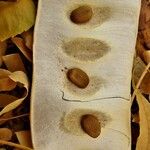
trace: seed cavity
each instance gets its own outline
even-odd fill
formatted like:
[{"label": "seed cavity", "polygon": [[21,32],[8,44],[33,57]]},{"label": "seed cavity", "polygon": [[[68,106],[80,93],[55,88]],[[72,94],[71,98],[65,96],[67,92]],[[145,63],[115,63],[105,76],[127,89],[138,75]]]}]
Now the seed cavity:
[{"label": "seed cavity", "polygon": [[[69,133],[74,135],[77,135],[77,136],[84,136],[88,134],[90,136],[92,137],[92,136],[95,137],[98,136],[100,133],[101,132],[101,128],[104,128],[111,121],[111,117],[107,115],[107,114],[100,111],[97,111],[97,110],[92,110],[92,109],[76,109],[70,112],[64,114],[64,113],[60,121],[60,129],[63,130],[64,132]],[[88,122],[82,117],[86,115],[90,115],[96,117],[96,119],[92,119],[95,120],[96,123],[96,126],[97,126],[96,128],[98,128],[96,129],[98,133],[99,132],[99,133],[96,134],[96,133],[95,134],[90,131],[87,131],[88,127],[86,127],[86,123]],[[83,119],[84,119],[84,124],[83,124]],[[82,120],[82,125],[81,125],[81,120]],[[100,127],[98,122],[100,122]],[[85,132],[85,128],[86,128],[86,132]],[[98,120],[98,122],[96,120]]]},{"label": "seed cavity", "polygon": [[66,54],[72,58],[76,60],[87,62],[88,61],[94,61],[99,59],[104,56],[110,51],[110,47],[104,42],[96,39],[88,38],[76,38],[70,41],[67,41],[63,42],[62,48],[65,54]]},{"label": "seed cavity", "polygon": [[84,4],[83,5],[77,4],[76,5],[70,6],[69,10],[67,12],[67,16],[70,21],[71,22],[76,25],[83,29],[89,28],[93,28],[98,27],[102,24],[108,20],[112,17],[113,17],[113,12],[112,8],[111,8],[108,6],[100,6]]},{"label": "seed cavity", "polygon": [[107,82],[103,78],[94,76],[90,76],[90,81],[87,87],[83,89],[84,88],[79,88],[71,82],[66,78],[65,80],[64,78],[64,84],[63,88],[64,96],[65,99],[69,100],[68,93],[70,96],[70,94],[75,98],[73,99],[78,99],[76,100],[80,99],[81,101],[85,101],[98,92],[102,88],[105,86],[106,86]]}]

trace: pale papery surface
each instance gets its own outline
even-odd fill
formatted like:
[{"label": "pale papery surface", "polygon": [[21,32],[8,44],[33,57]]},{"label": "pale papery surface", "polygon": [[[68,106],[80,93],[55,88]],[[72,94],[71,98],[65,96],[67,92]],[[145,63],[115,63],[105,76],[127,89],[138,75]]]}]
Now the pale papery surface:
[{"label": "pale papery surface", "polygon": [[[12,131],[13,135],[14,135],[10,141],[14,143],[19,143],[20,140],[21,141],[27,141],[25,143],[30,143],[28,139],[26,139],[26,134],[24,137],[24,131],[25,129],[28,133],[30,129],[29,124],[29,117],[28,119],[29,113],[30,101],[30,97],[28,96],[23,104],[22,104],[14,110],[4,114],[4,115],[0,116],[0,128],[8,128]],[[3,56],[5,61],[4,62],[11,67],[11,69],[15,68],[19,68],[19,70],[26,72],[27,75],[29,79],[30,84],[32,80],[32,63],[28,62],[28,60],[20,53],[18,48],[10,41],[12,40],[7,40],[2,43],[2,45],[0,42],[0,57]],[[145,0],[142,0],[142,6],[140,18],[139,32],[138,36],[139,42],[137,42],[137,54],[141,57],[144,62],[148,64],[150,59],[149,52],[149,39],[150,35],[149,28],[149,24],[150,20],[149,15],[150,10],[149,1]],[[139,121],[137,121],[138,113],[138,105],[134,102],[132,106],[132,114],[134,114],[132,119],[134,121],[134,125],[132,122],[132,149],[135,149],[136,141],[136,140],[138,136],[139,128],[136,126],[139,126]],[[2,96],[3,98],[8,100],[6,104],[2,99],[0,102],[0,107],[2,108],[8,103],[13,100],[14,101],[16,97],[21,98],[24,93],[25,92],[23,88],[20,89],[21,85],[18,86],[13,90],[9,92],[4,92]],[[32,39],[31,37],[32,33],[31,33],[33,29],[29,29],[29,34],[24,33],[20,36],[21,35],[18,36],[23,38],[25,44],[27,43],[26,48],[27,52],[31,53],[30,55],[32,55],[32,46]],[[20,149],[29,149],[27,147],[31,146],[32,145],[25,144],[26,147],[25,147],[18,145],[14,145],[11,143],[2,143],[5,145],[1,145],[2,149],[11,150],[17,150],[17,148],[13,148],[13,147],[17,147]],[[11,54],[14,53],[20,58],[16,60],[14,58],[9,56],[8,54]],[[0,62],[1,68],[10,70],[2,63],[2,58],[0,58]],[[20,134],[21,139],[17,139],[15,132],[21,133]],[[20,65],[21,66],[16,66],[15,62],[17,61],[22,61]],[[140,114],[143,118],[147,118],[148,114],[147,113],[145,117],[144,114]],[[119,123],[116,127],[117,131],[119,129],[121,125]],[[139,139],[144,139],[143,132]],[[124,126],[124,130],[121,126],[123,132],[127,132]],[[138,81],[140,77],[139,75],[139,77],[135,79]],[[10,137],[9,135],[5,134],[7,136],[6,138]],[[120,117],[125,115],[121,114],[120,113]],[[27,39],[25,36],[29,36],[27,41]],[[146,86],[146,89],[150,89],[150,88]],[[38,1],[35,1],[36,6]],[[14,68],[13,65],[13,58],[14,60]],[[11,59],[11,61],[9,64],[9,59]],[[18,69],[17,69],[13,71],[18,71]],[[109,110],[105,112],[109,113]],[[142,144],[141,143],[140,140],[138,143]],[[108,35],[109,33],[111,31],[108,31]],[[12,145],[10,146],[5,146],[7,145]],[[46,106],[44,107],[48,109]],[[86,111],[85,109],[83,112]],[[50,125],[52,122],[51,120]],[[44,65],[47,66],[47,64]],[[38,129],[41,130],[41,128]],[[30,91],[29,94],[30,96]],[[126,106],[129,107],[131,106]],[[109,116],[108,119],[109,121]],[[43,143],[45,142],[44,140]]]}]

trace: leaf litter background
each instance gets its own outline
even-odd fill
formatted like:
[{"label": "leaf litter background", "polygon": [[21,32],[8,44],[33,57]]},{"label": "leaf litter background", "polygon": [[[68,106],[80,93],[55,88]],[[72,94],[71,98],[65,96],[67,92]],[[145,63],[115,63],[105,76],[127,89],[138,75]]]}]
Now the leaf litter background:
[{"label": "leaf litter background", "polygon": [[[0,43],[0,150],[33,150],[32,146],[30,130],[30,122],[29,118],[30,114],[30,94],[32,79],[32,52],[33,34],[34,26],[27,31],[19,34],[14,37],[10,37],[6,40]],[[133,68],[132,85],[131,89],[132,93],[131,121],[132,133],[132,150],[150,150],[150,86],[150,0],[142,0],[142,6],[140,15],[138,36],[137,38],[136,51]],[[36,7],[37,9],[37,0],[34,1]],[[6,0],[9,1],[17,2],[17,0]]]}]

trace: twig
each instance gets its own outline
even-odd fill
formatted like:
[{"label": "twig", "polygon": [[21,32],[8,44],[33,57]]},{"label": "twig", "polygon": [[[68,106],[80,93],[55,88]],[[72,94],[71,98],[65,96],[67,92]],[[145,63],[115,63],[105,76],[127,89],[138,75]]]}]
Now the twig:
[{"label": "twig", "polygon": [[11,120],[23,117],[29,116],[28,112],[27,114],[24,114],[12,117],[3,119],[0,119],[0,122],[3,121]]}]

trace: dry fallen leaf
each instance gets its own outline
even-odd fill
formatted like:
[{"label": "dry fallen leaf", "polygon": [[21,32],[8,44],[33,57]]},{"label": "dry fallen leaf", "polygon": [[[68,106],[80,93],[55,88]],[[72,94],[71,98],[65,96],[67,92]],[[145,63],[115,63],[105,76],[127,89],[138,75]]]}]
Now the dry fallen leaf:
[{"label": "dry fallen leaf", "polygon": [[12,136],[12,131],[10,129],[6,128],[0,128],[0,140],[4,140],[7,141],[11,140]]},{"label": "dry fallen leaf", "polygon": [[140,119],[139,117],[139,113],[135,113],[137,114],[132,114],[132,122],[137,123],[139,123]]},{"label": "dry fallen leaf", "polygon": [[148,0],[142,0],[141,13],[140,12],[139,26],[139,30],[144,30],[148,23],[150,19],[150,12]]},{"label": "dry fallen leaf", "polygon": [[26,91],[25,95],[21,98],[20,98],[9,104],[0,111],[0,116],[3,114],[8,112],[14,109],[22,103],[26,97],[27,97],[28,93],[29,84],[28,79],[25,73],[21,71],[17,71],[12,73],[9,75],[9,78],[15,82],[19,82],[19,83],[23,84],[23,85],[26,90]]},{"label": "dry fallen leaf", "polygon": [[[18,106],[24,101],[28,94],[29,86],[29,82],[26,73],[30,76],[31,72],[32,64],[27,62],[26,61],[18,52],[18,48],[31,63],[32,59],[32,55],[33,35],[33,29],[27,30],[27,29],[31,28],[34,23],[35,15],[35,8],[33,0],[0,0],[0,5],[2,8],[4,3],[6,5],[5,9],[0,9],[0,20],[4,20],[0,23],[1,28],[0,35],[0,68],[0,84],[0,125],[5,127],[9,127],[13,130],[16,125],[16,121],[20,120],[18,124],[23,123],[21,124],[27,123],[27,124],[26,129],[30,130],[27,126],[29,126],[29,122],[28,118],[21,118],[25,116],[29,116],[29,110],[25,108],[29,104],[24,103],[19,107]],[[30,131],[21,131],[17,132],[16,134],[18,138],[19,144],[14,143],[15,139],[12,133],[11,129],[4,128],[0,128],[0,150],[5,150],[8,148],[15,150],[32,150],[32,146],[30,134]],[[9,38],[10,36],[13,40],[4,40]],[[19,37],[13,37],[19,33]],[[12,6],[11,8],[10,2],[11,2]],[[17,25],[19,20],[19,26]],[[22,129],[24,130],[24,124]],[[10,7],[7,6],[8,4]]]},{"label": "dry fallen leaf", "polygon": [[0,91],[10,91],[14,89],[16,87],[17,83],[10,79],[9,76],[9,75],[12,73],[4,69],[0,69]]},{"label": "dry fallen leaf", "polygon": [[3,59],[5,66],[6,64],[7,69],[12,72],[17,71],[22,71],[26,72],[25,67],[19,54],[17,53],[14,54],[6,55],[1,58]]},{"label": "dry fallen leaf", "polygon": [[[135,88],[135,86],[139,80],[142,74],[145,69],[146,66],[142,60],[138,57],[137,57],[134,63],[133,73],[132,82],[133,88]],[[147,71],[147,72],[142,81],[140,85],[140,91],[145,94],[150,94],[150,72]]]},{"label": "dry fallen leaf", "polygon": [[143,62],[140,57],[137,57],[134,61],[133,71],[132,80],[132,85],[134,89],[136,85],[139,80],[140,76],[141,78],[142,72],[143,72],[145,68],[145,64]]},{"label": "dry fallen leaf", "polygon": [[23,32],[21,35],[25,42],[26,47],[31,50],[32,50],[33,40],[33,31],[31,28],[30,30]]},{"label": "dry fallen leaf", "polygon": [[0,125],[4,124],[6,121],[9,121],[4,119],[11,118],[12,116],[12,112],[7,112],[9,113],[6,113],[1,116],[0,117]]},{"label": "dry fallen leaf", "polygon": [[20,144],[25,146],[33,148],[32,147],[31,139],[31,135],[30,131],[18,131],[20,132],[15,132],[16,135]]},{"label": "dry fallen leaf", "polygon": [[7,1],[0,1],[0,23],[0,30],[1,28],[0,35],[0,41],[3,41],[7,39],[23,32],[26,31],[34,25],[36,12],[35,10],[35,6],[33,0],[19,0],[16,2],[11,2],[11,3]]},{"label": "dry fallen leaf", "polygon": [[0,150],[6,150],[8,149],[2,148],[0,148]]},{"label": "dry fallen leaf", "polygon": [[12,42],[17,46],[26,58],[31,62],[32,62],[32,52],[27,48],[23,39],[19,37],[14,37],[13,39],[12,37]]},{"label": "dry fallen leaf", "polygon": [[142,82],[140,86],[141,92],[145,94],[150,94],[150,72],[147,72],[145,76],[142,81]]},{"label": "dry fallen leaf", "polygon": [[7,47],[7,42],[5,41],[1,42],[0,40],[0,56],[6,55],[5,54]]},{"label": "dry fallen leaf", "polygon": [[5,145],[7,145],[12,147],[19,148],[16,150],[20,149],[18,150],[34,150],[30,148],[22,145],[11,142],[9,142],[4,140],[0,140],[0,144]]},{"label": "dry fallen leaf", "polygon": [[1,69],[0,67],[0,79],[7,77],[11,74],[11,72],[5,69]]},{"label": "dry fallen leaf", "polygon": [[6,106],[12,102],[18,99],[17,97],[11,95],[5,94],[0,94],[0,108],[2,108]]},{"label": "dry fallen leaf", "polygon": [[5,53],[7,48],[7,42],[5,41],[1,42],[0,40],[0,67],[2,64],[2,56],[6,54]]},{"label": "dry fallen leaf", "polygon": [[8,77],[6,78],[4,78],[0,79],[0,92],[5,91],[10,91],[14,89],[16,87],[17,83],[12,80]]},{"label": "dry fallen leaf", "polygon": [[145,50],[143,54],[144,60],[147,64],[150,63],[150,50],[147,50],[146,52]]},{"label": "dry fallen leaf", "polygon": [[[144,39],[145,44],[148,49],[150,49],[150,27],[148,25],[145,29],[145,30],[142,31],[142,32]],[[150,9],[150,8],[149,7],[149,9]],[[150,11],[149,10],[149,12],[150,12]]]},{"label": "dry fallen leaf", "polygon": [[141,91],[136,90],[135,93],[136,91],[136,96],[139,107],[140,123],[140,134],[137,141],[136,150],[150,150],[150,104],[147,100],[140,92]]},{"label": "dry fallen leaf", "polygon": [[142,43],[140,38],[138,36],[136,46],[137,55],[141,57],[143,60],[143,54],[145,50],[145,49]]}]

